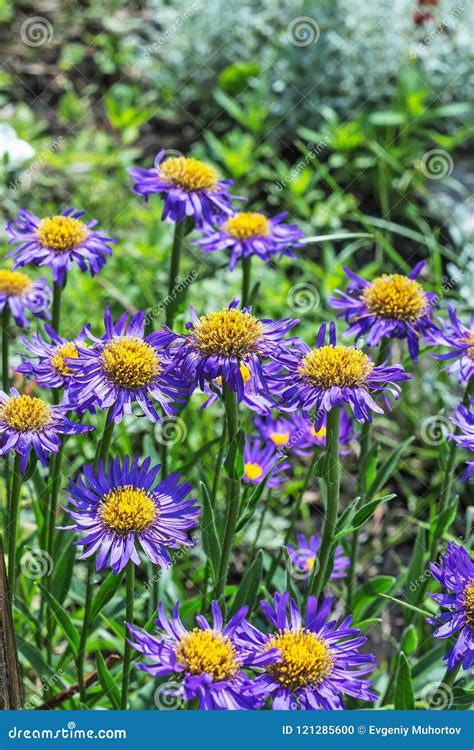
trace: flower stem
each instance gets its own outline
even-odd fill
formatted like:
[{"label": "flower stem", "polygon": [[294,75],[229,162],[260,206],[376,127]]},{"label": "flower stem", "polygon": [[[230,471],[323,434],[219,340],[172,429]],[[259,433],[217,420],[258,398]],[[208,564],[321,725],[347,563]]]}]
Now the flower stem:
[{"label": "flower stem", "polygon": [[16,452],[13,467],[13,474],[9,501],[8,514],[6,533],[8,553],[8,576],[10,595],[13,601],[15,586],[16,560],[17,541],[16,537],[19,503],[23,476],[20,472],[20,455]]},{"label": "flower stem", "polygon": [[[127,637],[127,628],[125,625],[124,659],[123,664],[122,686],[121,701],[121,709],[126,710],[128,706],[128,694],[130,675],[131,655],[132,649]],[[134,608],[134,563],[130,560],[126,567],[126,623],[133,624]]]},{"label": "flower stem", "polygon": [[340,482],[341,470],[339,456],[339,443],[340,411],[339,407],[333,407],[327,417],[326,450],[326,458],[325,475],[327,487],[327,501],[325,511],[325,517],[318,557],[318,566],[314,566],[316,574],[312,577],[310,584],[310,592],[317,597],[320,595],[323,584],[327,576],[328,568],[331,563],[331,555],[337,519],[340,490]]},{"label": "flower stem", "polygon": [[[216,584],[216,598],[220,598],[224,594],[229,565],[230,555],[238,517],[240,494],[240,479],[231,476],[229,479],[228,490],[228,495],[224,536],[219,569]],[[223,381],[223,393],[226,415],[228,442],[229,448],[239,428],[237,397],[235,392],[230,390]]]},{"label": "flower stem", "polygon": [[52,458],[51,474],[52,478],[52,483],[48,513],[48,523],[46,535],[46,549],[51,557],[53,553],[54,542],[55,520],[56,516],[59,491],[61,484],[61,469],[64,446],[62,441],[57,452]]},{"label": "flower stem", "polygon": [[224,413],[222,424],[222,431],[219,448],[214,471],[214,476],[211,493],[211,503],[214,508],[215,505],[220,476],[224,455],[227,437],[226,418]]},{"label": "flower stem", "polygon": [[87,643],[88,631],[90,623],[90,616],[91,612],[93,588],[92,587],[92,578],[94,574],[94,558],[90,557],[87,564],[86,583],[86,588],[83,623],[80,640],[79,650],[77,658],[78,681],[79,687],[80,699],[82,703],[86,703],[86,688],[84,676],[84,671]]},{"label": "flower stem", "polygon": [[52,315],[52,327],[59,335],[60,322],[61,308],[62,286],[56,282],[54,282],[53,287]]},{"label": "flower stem", "polygon": [[242,258],[242,294],[241,305],[243,309],[248,306],[250,302],[251,280],[251,256]]},{"label": "flower stem", "polygon": [[[91,610],[93,589],[92,584],[92,580],[94,573],[94,559],[92,555],[88,560],[86,579],[86,587],[84,611],[84,615],[77,660],[78,682],[81,702],[85,704],[86,698],[86,688],[84,676],[84,670]],[[97,449],[94,461],[94,469],[96,472],[102,459],[106,465],[114,427],[114,422],[111,417],[113,406],[108,409],[105,423],[100,442]]]},{"label": "flower stem", "polygon": [[6,303],[2,312],[2,388],[7,394],[9,390],[9,334],[10,312],[8,304]]},{"label": "flower stem", "polygon": [[173,241],[169,271],[168,294],[166,310],[166,325],[172,329],[176,308],[176,287],[178,274],[179,274],[181,250],[184,238],[186,221],[175,223],[174,237]]},{"label": "flower stem", "polygon": [[314,475],[314,471],[317,460],[321,454],[320,447],[316,445],[313,452],[312,458],[307,471],[304,482],[298,501],[294,504],[291,512],[289,525],[286,532],[283,544],[279,552],[274,558],[271,564],[265,583],[266,587],[269,588],[276,570],[281,560],[284,550],[291,540],[299,513],[303,503],[304,497]]}]

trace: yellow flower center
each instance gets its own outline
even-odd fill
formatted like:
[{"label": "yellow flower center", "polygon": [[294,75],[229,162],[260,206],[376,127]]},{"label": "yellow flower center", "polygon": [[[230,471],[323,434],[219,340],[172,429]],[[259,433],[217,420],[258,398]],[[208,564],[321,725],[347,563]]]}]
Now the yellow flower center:
[{"label": "yellow flower center", "polygon": [[404,321],[414,321],[418,319],[426,312],[427,300],[421,285],[416,281],[400,274],[386,274],[377,278],[368,286],[364,288],[361,296],[370,313],[386,318]]},{"label": "yellow flower center", "polygon": [[250,481],[257,479],[262,475],[263,471],[262,467],[256,463],[245,463],[244,468],[245,477]]},{"label": "yellow flower center", "polygon": [[50,406],[44,401],[38,398],[27,395],[20,395],[9,399],[0,408],[0,419],[15,431],[22,433],[33,431],[34,432],[40,432],[50,424],[52,420],[52,411]]},{"label": "yellow flower center", "polygon": [[207,356],[216,355],[241,357],[258,351],[258,345],[261,339],[263,328],[260,321],[247,312],[242,312],[234,308],[226,309],[217,312],[213,312],[206,316],[202,316],[198,322],[194,324],[194,330],[190,342],[193,346]]},{"label": "yellow flower center", "polygon": [[273,443],[278,446],[283,446],[287,444],[290,436],[288,432],[273,432],[269,435]]},{"label": "yellow flower center", "polygon": [[176,650],[176,660],[189,674],[198,675],[205,673],[211,675],[216,682],[233,678],[239,670],[240,666],[236,650],[230,638],[212,630],[203,630],[195,628],[181,639]]},{"label": "yellow flower center", "polygon": [[312,350],[304,356],[298,369],[300,376],[316,386],[327,390],[333,386],[346,387],[363,386],[374,366],[369,357],[361,351],[352,347],[327,345]]},{"label": "yellow flower center", "polygon": [[465,338],[461,339],[462,344],[468,344],[467,349],[466,351],[468,356],[472,359],[474,359],[474,331],[470,331],[470,332]]},{"label": "yellow flower center", "polygon": [[471,581],[468,585],[464,593],[465,606],[466,616],[466,621],[469,627],[474,631],[474,581]]},{"label": "yellow flower center", "polygon": [[127,336],[118,336],[113,338],[105,345],[101,356],[103,368],[112,382],[121,387],[133,390],[146,386],[161,372],[161,366],[155,351],[152,347],[140,338]]},{"label": "yellow flower center", "polygon": [[326,436],[326,427],[322,427],[317,431],[316,432],[315,428],[313,424],[311,427],[311,433],[312,437],[314,437],[318,440],[323,440]]},{"label": "yellow flower center", "polygon": [[82,222],[69,216],[59,215],[43,219],[40,223],[36,233],[39,240],[42,246],[51,248],[58,252],[66,252],[83,243],[88,237],[89,231],[86,225]]},{"label": "yellow flower center", "polygon": [[22,273],[8,270],[0,270],[0,294],[4,294],[10,296],[18,296],[25,292],[29,288],[32,283],[28,276]]},{"label": "yellow flower center", "polygon": [[270,230],[270,223],[264,214],[253,212],[240,212],[228,219],[223,226],[223,230],[232,237],[242,241],[246,240],[253,237],[263,237],[268,235]]},{"label": "yellow flower center", "polygon": [[149,528],[157,518],[158,510],[152,495],[143,489],[130,485],[120,486],[109,491],[104,497],[100,504],[98,512],[105,527],[121,535],[127,535],[131,533],[139,533]]},{"label": "yellow flower center", "polygon": [[311,572],[314,566],[316,558],[315,557],[311,557],[306,560],[306,566],[309,572]]},{"label": "yellow flower center", "polygon": [[64,362],[65,358],[78,358],[78,352],[75,343],[71,342],[66,343],[58,346],[51,356],[51,364],[56,373],[64,377],[69,375],[74,371]]},{"label": "yellow flower center", "polygon": [[218,175],[215,169],[209,165],[195,158],[177,157],[166,159],[159,167],[159,172],[162,179],[189,192],[203,190],[214,190],[218,179]]},{"label": "yellow flower center", "polygon": [[265,647],[266,651],[276,647],[280,652],[280,661],[276,662],[268,667],[274,678],[291,691],[307,686],[316,686],[329,676],[334,666],[334,660],[327,642],[320,638],[313,632],[303,629],[283,630],[270,637]]}]

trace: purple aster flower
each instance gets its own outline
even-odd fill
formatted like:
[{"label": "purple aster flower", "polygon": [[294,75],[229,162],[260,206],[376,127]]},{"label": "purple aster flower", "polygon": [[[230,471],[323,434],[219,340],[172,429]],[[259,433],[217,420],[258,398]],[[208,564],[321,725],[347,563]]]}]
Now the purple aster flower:
[{"label": "purple aster flower", "polygon": [[238,401],[244,400],[244,377],[242,373],[242,364],[246,367],[252,381],[255,392],[269,391],[271,371],[266,370],[262,360],[267,357],[275,358],[291,340],[284,341],[283,336],[299,321],[286,318],[277,322],[265,319],[259,320],[251,314],[251,307],[238,310],[238,301],[234,300],[228,307],[217,312],[213,312],[199,318],[191,307],[191,322],[186,325],[188,332],[182,336],[165,329],[174,339],[172,350],[174,364],[189,380],[203,390],[206,381],[211,382],[221,377],[230,390],[237,392]]},{"label": "purple aster flower", "polygon": [[283,353],[280,360],[289,371],[281,379],[289,386],[281,395],[281,408],[290,411],[301,406],[304,415],[309,417],[311,412],[316,412],[315,431],[319,430],[323,423],[324,415],[334,407],[340,407],[347,403],[358,422],[371,422],[371,412],[384,413],[374,400],[370,391],[383,393],[386,406],[390,407],[387,392],[397,399],[400,389],[396,382],[409,379],[410,375],[404,371],[401,365],[389,366],[375,366],[370,357],[357,348],[337,345],[335,323],[330,323],[329,344],[325,345],[326,324],[322,324],[317,335],[316,346],[313,350],[301,341],[293,343],[292,350]]},{"label": "purple aster flower", "polygon": [[332,297],[329,301],[335,309],[342,311],[340,317],[344,317],[347,323],[351,323],[346,335],[356,334],[356,340],[364,335],[367,346],[376,346],[385,338],[407,339],[409,354],[416,364],[418,355],[420,334],[435,328],[432,318],[433,310],[437,308],[437,296],[433,293],[425,292],[416,279],[426,263],[420,261],[408,276],[397,274],[385,274],[370,282],[360,277],[345,267],[344,270],[350,280],[348,287],[349,294],[337,290],[338,297]]},{"label": "purple aster flower", "polygon": [[281,485],[286,479],[284,475],[290,468],[289,462],[283,462],[276,466],[282,458],[284,454],[277,450],[273,444],[262,445],[259,437],[247,437],[245,441],[243,457],[244,463],[244,469],[243,482],[256,485],[259,484],[270,474],[270,477],[267,483],[267,487],[276,487]]},{"label": "purple aster flower", "polygon": [[196,617],[197,626],[190,631],[184,627],[179,614],[179,603],[175,605],[171,619],[166,617],[162,603],[158,605],[157,634],[152,635],[129,624],[128,628],[135,641],[131,644],[147,659],[148,663],[137,663],[138,668],[156,677],[173,675],[178,683],[174,692],[168,690],[166,694],[176,696],[177,700],[189,702],[197,699],[199,710],[250,710],[260,708],[262,701],[254,689],[254,683],[243,670],[249,666],[264,666],[274,656],[273,652],[260,654],[250,644],[237,642],[236,634],[241,629],[248,607],[243,607],[224,625],[221,610],[214,600],[211,604],[212,627],[201,614]]},{"label": "purple aster flower", "polygon": [[85,222],[79,219],[86,212],[67,209],[61,214],[41,219],[26,210],[20,209],[19,218],[14,222],[8,221],[6,233],[10,236],[10,244],[18,245],[6,255],[14,257],[14,268],[30,264],[52,267],[53,281],[62,286],[64,284],[66,272],[73,263],[77,264],[82,271],[89,271],[93,277],[102,269],[106,261],[105,256],[113,254],[109,245],[117,241],[98,231],[92,231],[98,221],[92,220]]},{"label": "purple aster flower", "polygon": [[82,534],[82,539],[76,543],[86,548],[80,559],[85,559],[97,553],[96,570],[110,566],[115,574],[121,571],[131,559],[136,565],[140,564],[137,546],[155,564],[169,569],[172,561],[168,550],[193,545],[186,532],[196,526],[200,508],[195,506],[195,498],[185,500],[192,487],[187,481],[179,484],[180,474],[176,472],[169,475],[158,484],[154,483],[161,466],[150,467],[151,459],[147,457],[140,466],[137,459],[124,458],[123,465],[117,456],[105,472],[102,461],[96,474],[92,465],[85,465],[82,476],[75,482],[70,480],[66,494],[73,508],[65,508],[75,524],[63,528],[76,530]]},{"label": "purple aster flower", "polygon": [[20,337],[28,352],[38,361],[33,361],[23,356],[21,365],[17,366],[16,370],[36,380],[40,387],[58,388],[63,387],[67,388],[70,383],[73,372],[67,363],[69,358],[75,358],[79,357],[77,344],[83,344],[86,337],[89,326],[84,327],[77,338],[70,341],[61,337],[49,325],[45,325],[45,331],[51,342],[43,339],[38,332],[32,335],[30,341],[25,337]]},{"label": "purple aster flower", "polygon": [[444,660],[450,670],[453,670],[460,661],[464,670],[470,669],[474,663],[474,565],[465,548],[450,541],[447,546],[447,551],[438,564],[431,563],[431,571],[434,577],[448,593],[430,595],[446,611],[427,621],[438,628],[432,634],[437,638],[449,638],[456,635],[456,640]]},{"label": "purple aster flower", "polygon": [[261,632],[247,622],[242,624],[243,636],[238,639],[264,654],[277,648],[277,656],[255,680],[256,685],[267,697],[271,697],[273,710],[332,710],[345,708],[343,696],[348,695],[363,701],[374,701],[378,698],[370,688],[371,682],[360,677],[373,670],[375,659],[371,654],[361,654],[359,650],[366,640],[356,628],[351,627],[352,617],[348,616],[338,626],[334,619],[327,621],[331,611],[332,597],[327,597],[319,608],[315,596],[308,596],[305,618],[301,614],[295,601],[287,593],[281,594],[275,593],[273,607],[265,601],[261,602],[262,610],[276,631],[269,633]]},{"label": "purple aster flower", "polygon": [[[275,419],[269,416],[255,419],[255,425],[264,439],[271,442],[280,449],[286,449],[293,452],[302,457],[307,457],[313,454],[315,446],[326,447],[326,417],[324,417],[320,429],[316,430],[311,420],[299,413],[292,413],[285,417],[279,416]],[[349,451],[348,445],[354,437],[354,432],[351,418],[345,411],[341,411],[340,430],[339,438],[341,455],[346,455]]]},{"label": "purple aster flower", "polygon": [[214,168],[207,164],[194,158],[181,156],[166,158],[167,150],[162,150],[157,154],[153,169],[134,168],[128,170],[133,180],[133,192],[146,198],[155,193],[164,198],[163,220],[169,216],[172,221],[181,222],[188,217],[193,217],[196,225],[201,226],[205,223],[213,223],[221,214],[232,215],[231,207],[232,197],[228,190],[232,180],[220,180],[218,174]]},{"label": "purple aster flower", "polygon": [[295,225],[282,223],[287,216],[287,212],[281,213],[272,218],[267,218],[266,214],[244,211],[235,213],[228,218],[216,228],[206,226],[202,228],[203,237],[194,243],[200,247],[203,252],[230,251],[229,270],[233,270],[239,258],[248,258],[255,255],[267,262],[276,254],[294,257],[292,248],[301,247],[300,241],[304,233]]},{"label": "purple aster flower", "polygon": [[440,329],[430,330],[426,336],[427,342],[432,345],[449,347],[450,351],[444,354],[433,354],[435,358],[441,360],[455,360],[447,369],[449,374],[456,375],[459,382],[468,382],[474,375],[474,313],[472,313],[471,322],[469,327],[465,325],[458,319],[456,310],[448,304],[449,323],[440,320]]},{"label": "purple aster flower", "polygon": [[52,293],[44,278],[33,280],[23,273],[4,269],[0,271],[0,314],[7,304],[18,327],[26,328],[29,324],[25,313],[29,312],[42,319],[50,318],[49,309],[52,299]]},{"label": "purple aster flower", "polygon": [[[294,567],[306,575],[308,580],[313,569],[320,545],[320,539],[319,535],[312,535],[309,539],[303,534],[298,534],[296,538],[297,547],[295,549],[290,545],[287,547],[290,558]],[[330,578],[332,580],[346,577],[346,570],[350,565],[350,561],[349,557],[345,556],[341,546],[336,547],[333,568]]]},{"label": "purple aster flower", "polygon": [[[448,435],[449,438],[453,440],[459,445],[474,453],[474,413],[473,409],[474,401],[472,398],[470,404],[470,409],[466,404],[462,404],[454,411],[454,415],[451,418],[452,423],[457,427],[459,432],[455,434]],[[468,478],[474,473],[474,461],[467,461],[467,468],[462,477],[463,481]]]},{"label": "purple aster flower", "polygon": [[12,388],[9,395],[0,390],[0,455],[4,456],[15,451],[20,457],[20,472],[25,473],[32,448],[43,465],[48,465],[48,453],[57,453],[61,443],[60,434],[80,434],[93,429],[93,427],[73,422],[66,418],[65,413],[72,408],[66,404],[56,405],[51,405],[39,398],[25,394],[21,395],[16,389]]},{"label": "purple aster flower", "polygon": [[106,308],[104,316],[105,335],[100,339],[88,333],[94,345],[88,348],[77,346],[78,357],[67,361],[67,365],[73,373],[69,392],[70,400],[85,409],[97,406],[101,409],[112,408],[111,418],[118,423],[126,413],[130,415],[133,403],[137,402],[146,416],[154,421],[159,421],[159,417],[152,403],[152,398],[157,399],[166,415],[172,415],[175,410],[175,402],[183,399],[184,383],[168,371],[169,361],[162,346],[168,344],[172,336],[158,331],[144,337],[144,311],[128,319],[128,313],[124,313],[114,325],[110,310]]}]

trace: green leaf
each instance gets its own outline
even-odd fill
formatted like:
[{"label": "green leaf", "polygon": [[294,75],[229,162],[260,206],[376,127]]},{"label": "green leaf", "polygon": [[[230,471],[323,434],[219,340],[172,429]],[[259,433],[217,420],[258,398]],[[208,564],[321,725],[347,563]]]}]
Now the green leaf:
[{"label": "green leaf", "polygon": [[254,560],[248,568],[244,575],[235,595],[230,611],[230,616],[236,613],[240,607],[247,605],[250,611],[253,607],[257,597],[262,575],[263,563],[263,555],[262,550],[259,550]]},{"label": "green leaf", "polygon": [[301,240],[302,244],[314,244],[319,243],[325,241],[331,241],[351,239],[358,238],[373,238],[373,235],[369,233],[353,233],[342,232],[333,234],[306,237]]},{"label": "green leaf", "polygon": [[409,624],[405,630],[402,637],[401,646],[403,652],[409,655],[415,652],[418,646],[418,635],[416,627],[412,624]]},{"label": "green leaf", "polygon": [[105,604],[112,600],[114,595],[119,587],[123,576],[120,574],[109,573],[105,580],[101,583],[99,588],[93,599],[91,609],[91,617],[90,621],[92,624],[97,616],[98,616]]},{"label": "green leaf", "polygon": [[108,668],[100,651],[97,651],[96,655],[97,669],[100,683],[103,689],[105,694],[110,700],[114,709],[120,710],[120,692],[118,687]]},{"label": "green leaf", "polygon": [[368,497],[372,497],[380,491],[391,477],[398,465],[401,456],[410,443],[414,440],[414,436],[410,436],[396,448],[382,465],[377,472],[374,480],[370,486],[367,493]]},{"label": "green leaf", "polygon": [[245,433],[241,428],[233,438],[226,458],[224,464],[224,466],[230,479],[241,479],[244,473],[244,465],[243,454],[245,439]]},{"label": "green leaf", "polygon": [[428,617],[432,617],[432,614],[429,612],[397,598],[387,595],[381,592],[380,595],[410,610],[422,615],[426,618]]},{"label": "green leaf", "polygon": [[353,613],[354,621],[358,621],[362,617],[364,612],[369,605],[373,603],[375,597],[380,596],[392,587],[397,580],[391,576],[377,576],[368,580],[360,587],[356,591],[354,598]]},{"label": "green leaf", "polygon": [[69,616],[58,601],[44,586],[40,585],[40,588],[46,601],[49,605],[50,611],[69,644],[75,658],[77,658],[80,642],[80,636],[78,631],[71,620]]},{"label": "green leaf", "polygon": [[403,651],[401,651],[399,656],[394,697],[394,708],[397,710],[415,710],[415,701],[411,674],[409,664]]},{"label": "green leaf", "polygon": [[[260,483],[256,487],[248,501],[246,507],[240,517],[236,527],[236,533],[240,531],[252,518],[256,509],[258,502],[260,499],[267,484],[268,480],[273,472],[269,472]],[[275,464],[274,469],[286,459],[283,457]]]},{"label": "green leaf", "polygon": [[220,562],[221,550],[221,546],[218,533],[214,509],[212,505],[206,485],[201,481],[203,514],[201,527],[202,541],[202,545],[205,553],[212,567],[214,581],[215,581]]},{"label": "green leaf", "polygon": [[372,516],[378,506],[396,497],[393,493],[370,501],[365,504],[355,513],[350,526],[342,529],[335,534],[334,541],[337,541],[362,527]]}]

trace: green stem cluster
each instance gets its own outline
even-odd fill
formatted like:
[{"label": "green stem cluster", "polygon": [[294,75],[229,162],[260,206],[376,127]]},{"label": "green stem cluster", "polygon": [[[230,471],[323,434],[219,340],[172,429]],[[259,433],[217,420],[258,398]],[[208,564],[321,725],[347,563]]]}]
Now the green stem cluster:
[{"label": "green stem cluster", "polygon": [[311,578],[309,586],[309,593],[319,597],[331,564],[331,559],[334,552],[333,543],[336,527],[339,503],[341,469],[339,455],[340,409],[334,406],[327,416],[325,481],[327,496],[323,529],[317,562],[313,568],[314,574]]},{"label": "green stem cluster", "polygon": [[[238,518],[240,494],[240,479],[235,477],[233,473],[228,482],[228,492],[224,535],[215,592],[216,598],[220,598],[224,594],[226,581],[229,567],[231,550]],[[232,391],[223,382],[223,394],[226,416],[228,443],[229,448],[239,429],[238,408],[236,393]]]}]

